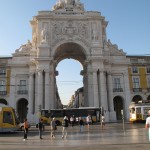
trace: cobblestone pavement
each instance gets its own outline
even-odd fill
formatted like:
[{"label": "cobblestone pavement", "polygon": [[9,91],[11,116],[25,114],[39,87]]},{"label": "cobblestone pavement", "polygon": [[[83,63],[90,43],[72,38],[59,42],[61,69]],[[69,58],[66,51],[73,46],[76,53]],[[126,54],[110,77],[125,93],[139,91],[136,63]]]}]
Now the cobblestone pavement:
[{"label": "cobblestone pavement", "polygon": [[58,127],[56,134],[56,138],[55,139],[51,139],[50,134],[50,128],[48,127],[47,126],[43,134],[43,138],[41,141],[39,138],[37,129],[32,127],[29,131],[28,138],[28,140],[24,141],[23,140],[23,132],[19,131],[15,133],[0,133],[0,150],[32,150],[30,149],[35,150],[34,149],[38,150],[42,149],[43,150],[50,150],[48,149],[55,150],[60,150],[58,149],[65,150],[69,149],[74,150],[105,150],[114,150],[112,149],[119,150],[135,150],[133,149],[140,150],[148,150],[150,146],[150,144],[148,140],[148,130],[144,128],[144,124],[132,124],[126,123],[125,126],[125,130],[123,130],[123,124],[121,123],[108,123],[110,124],[106,124],[105,128],[101,129],[100,125],[91,125],[89,131],[85,125],[84,128],[83,132],[79,132],[79,126],[71,127],[68,128],[68,134],[67,139],[62,140],[61,136],[62,132],[61,134],[62,127]]}]

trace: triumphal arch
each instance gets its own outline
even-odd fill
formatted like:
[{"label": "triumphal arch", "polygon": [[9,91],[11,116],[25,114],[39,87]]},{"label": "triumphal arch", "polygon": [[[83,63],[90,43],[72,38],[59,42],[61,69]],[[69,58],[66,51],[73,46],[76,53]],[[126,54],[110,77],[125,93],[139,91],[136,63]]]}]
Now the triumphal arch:
[{"label": "triumphal arch", "polygon": [[[29,87],[29,91],[27,99],[28,103],[28,116],[36,114],[40,109],[45,108],[43,109],[59,108],[57,101],[56,102],[57,96],[56,75],[59,73],[55,70],[57,65],[62,59],[71,58],[77,60],[82,64],[83,68],[82,72],[84,89],[84,101],[85,107],[101,107],[102,105],[107,120],[116,120],[117,113],[120,113],[121,109],[124,109],[127,117],[128,106],[130,98],[128,75],[128,62],[126,58],[126,54],[122,50],[118,49],[117,45],[111,43],[111,41],[107,39],[106,28],[108,23],[100,12],[92,11],[86,11],[83,4],[78,0],[59,0],[53,7],[51,11],[39,11],[37,16],[34,16],[30,22],[32,27],[32,41],[20,47],[13,55],[13,59],[15,59],[21,64],[19,57],[26,56],[25,60],[27,65],[25,67],[29,75],[28,79]],[[120,91],[115,91],[113,84],[113,79],[118,77],[121,84]]]}]

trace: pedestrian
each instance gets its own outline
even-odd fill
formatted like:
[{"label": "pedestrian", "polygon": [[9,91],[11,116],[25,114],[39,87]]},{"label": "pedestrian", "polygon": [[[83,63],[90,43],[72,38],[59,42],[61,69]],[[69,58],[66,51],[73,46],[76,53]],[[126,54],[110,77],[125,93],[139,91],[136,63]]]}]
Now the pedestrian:
[{"label": "pedestrian", "polygon": [[27,119],[24,119],[24,137],[23,141],[26,141],[27,140],[28,128],[28,123]]},{"label": "pedestrian", "polygon": [[74,118],[76,119],[76,125],[80,124],[79,123],[79,118],[78,117]]},{"label": "pedestrian", "polygon": [[65,139],[68,137],[67,136],[67,132],[68,124],[68,120],[67,116],[65,116],[62,122],[62,128],[63,126],[62,133],[62,139],[66,138]]},{"label": "pedestrian", "polygon": [[72,115],[70,118],[70,122],[73,128],[74,124],[74,119]]},{"label": "pedestrian", "polygon": [[88,130],[90,126],[90,125],[92,122],[91,116],[89,114],[86,118],[87,126],[88,124]]},{"label": "pedestrian", "polygon": [[80,131],[81,133],[83,130],[84,122],[82,118],[83,117],[79,117],[79,119]]},{"label": "pedestrian", "polygon": [[39,138],[42,139],[42,134],[44,127],[43,123],[43,119],[40,119],[38,126],[39,132]]},{"label": "pedestrian", "polygon": [[101,117],[101,124],[102,130],[104,128],[105,124],[105,118],[103,114]]},{"label": "pedestrian", "polygon": [[55,133],[57,129],[57,126],[55,118],[53,118],[51,122],[51,138],[55,138]]},{"label": "pedestrian", "polygon": [[148,129],[149,141],[150,141],[150,109],[148,112],[148,118],[147,116],[146,121],[145,128],[148,128],[149,130]]}]

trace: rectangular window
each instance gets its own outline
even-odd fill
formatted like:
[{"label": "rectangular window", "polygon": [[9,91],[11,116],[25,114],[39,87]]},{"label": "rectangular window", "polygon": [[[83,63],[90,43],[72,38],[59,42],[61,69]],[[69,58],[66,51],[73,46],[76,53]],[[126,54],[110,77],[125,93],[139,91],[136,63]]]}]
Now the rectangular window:
[{"label": "rectangular window", "polygon": [[150,77],[147,78],[148,84],[148,88],[150,88]]},{"label": "rectangular window", "polygon": [[4,111],[3,114],[3,123],[12,124],[13,126],[14,122],[13,120],[13,116],[12,112],[6,111]]},{"label": "rectangular window", "polygon": [[150,73],[150,67],[145,68],[147,69],[147,73]]},{"label": "rectangular window", "polygon": [[6,69],[4,68],[0,68],[0,75],[5,75],[6,73]]},{"label": "rectangular window", "polygon": [[19,90],[21,91],[25,91],[26,89],[26,80],[20,80]]},{"label": "rectangular window", "polygon": [[121,87],[120,78],[114,78],[114,88],[116,89],[120,89]]},{"label": "rectangular window", "polygon": [[5,80],[0,80],[0,91],[6,91],[6,84]]},{"label": "rectangular window", "polygon": [[132,67],[132,73],[138,73],[138,67]]},{"label": "rectangular window", "polygon": [[140,85],[139,78],[133,78],[133,88],[140,88]]}]

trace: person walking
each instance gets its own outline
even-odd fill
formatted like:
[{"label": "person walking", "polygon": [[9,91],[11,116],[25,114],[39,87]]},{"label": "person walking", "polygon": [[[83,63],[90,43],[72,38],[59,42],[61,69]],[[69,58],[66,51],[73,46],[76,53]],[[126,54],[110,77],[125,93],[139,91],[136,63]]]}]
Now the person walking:
[{"label": "person walking", "polygon": [[66,140],[67,136],[67,130],[68,124],[68,120],[67,116],[65,116],[62,122],[63,129],[62,130],[62,139],[64,139],[64,136]]},{"label": "person walking", "polygon": [[104,128],[105,124],[105,118],[103,114],[101,117],[101,124],[102,130]]},{"label": "person walking", "polygon": [[84,122],[82,118],[83,117],[79,117],[79,119],[80,131],[81,133],[83,130]]},{"label": "person walking", "polygon": [[88,124],[88,129],[89,129],[91,122],[92,124],[92,119],[90,115],[89,114],[86,118],[87,126]]},{"label": "person walking", "polygon": [[43,121],[43,119],[40,119],[38,126],[39,130],[39,138],[42,139],[44,139],[42,137],[42,133],[44,128]]},{"label": "person walking", "polygon": [[148,112],[148,118],[147,116],[146,121],[145,128],[148,128],[148,132],[149,140],[150,142],[150,109]]},{"label": "person walking", "polygon": [[57,130],[57,126],[55,118],[53,118],[51,122],[51,138],[55,138],[55,131]]},{"label": "person walking", "polygon": [[28,123],[27,119],[24,119],[24,137],[23,141],[26,141],[27,140],[28,128]]},{"label": "person walking", "polygon": [[70,118],[70,122],[73,128],[74,124],[74,119],[72,115]]}]

